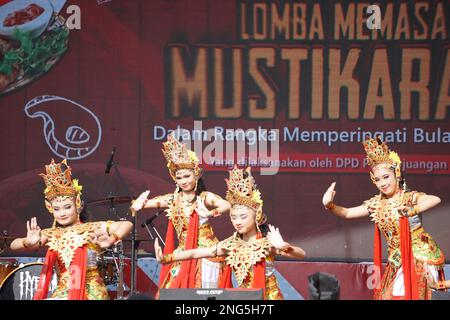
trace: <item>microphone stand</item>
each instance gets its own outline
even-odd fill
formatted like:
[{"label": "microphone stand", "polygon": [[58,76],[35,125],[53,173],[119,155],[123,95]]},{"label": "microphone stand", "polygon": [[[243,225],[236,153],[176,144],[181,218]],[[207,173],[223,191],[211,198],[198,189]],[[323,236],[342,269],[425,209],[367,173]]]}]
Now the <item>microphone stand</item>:
[{"label": "microphone stand", "polygon": [[131,211],[132,217],[133,229],[132,233],[131,242],[132,251],[131,249],[131,272],[130,287],[130,291],[129,296],[131,296],[135,293],[136,283],[136,268],[137,264],[136,257],[136,253],[139,243],[136,239],[136,235],[137,231],[136,229],[137,217],[137,213],[133,210]]},{"label": "microphone stand", "polygon": [[145,222],[140,226],[145,227],[145,228],[151,239],[152,240],[156,239],[155,238],[152,233],[148,226],[149,225],[150,225],[163,245],[165,246],[165,243],[162,237],[158,231],[156,227],[153,223],[153,221],[148,222],[150,223],[145,223]]},{"label": "microphone stand", "polygon": [[[136,239],[137,230],[136,229],[136,224],[137,220],[136,213],[131,209],[133,228],[131,236],[131,271],[130,288],[129,297],[136,293],[136,269],[137,263],[136,258],[136,251],[139,243]],[[121,184],[125,186],[130,198],[135,199],[135,198],[131,193],[118,167],[118,163],[113,160],[111,163],[111,167],[113,167],[114,171],[118,178]],[[120,271],[122,271],[122,278],[123,276],[123,268],[124,262],[120,260],[120,267],[121,265]],[[119,255],[123,261],[123,254]],[[113,198],[111,196],[111,203],[113,202]],[[127,220],[124,218],[120,218],[120,220]],[[123,284],[121,289],[123,293]]]}]

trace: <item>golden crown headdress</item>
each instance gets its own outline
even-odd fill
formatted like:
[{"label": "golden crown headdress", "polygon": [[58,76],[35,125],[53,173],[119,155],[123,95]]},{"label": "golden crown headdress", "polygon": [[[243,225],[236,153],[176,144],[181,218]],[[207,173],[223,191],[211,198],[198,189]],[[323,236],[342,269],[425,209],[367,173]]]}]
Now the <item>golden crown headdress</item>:
[{"label": "golden crown headdress", "polygon": [[389,168],[395,168],[396,179],[400,179],[401,175],[401,160],[399,156],[396,152],[389,150],[389,149],[386,143],[381,141],[381,140],[378,136],[375,140],[370,138],[364,141],[363,143],[367,157],[368,163],[370,167],[374,167],[380,165]]},{"label": "golden crown headdress", "polygon": [[163,147],[162,151],[167,161],[167,165],[170,174],[174,181],[176,181],[176,174],[177,170],[184,169],[193,169],[196,179],[200,179],[202,172],[199,166],[199,160],[196,154],[192,151],[188,149],[185,144],[180,142],[176,139],[173,134],[167,136],[167,141],[163,143]]},{"label": "golden crown headdress", "polygon": [[40,174],[44,181],[46,186],[44,192],[46,203],[47,208],[51,211],[51,207],[48,201],[50,201],[59,196],[77,197],[77,208],[81,203],[80,199],[82,188],[79,184],[77,179],[72,179],[71,168],[67,165],[67,161],[66,159],[59,163],[55,163],[54,159],[52,159],[50,164],[45,166],[46,172]]},{"label": "golden crown headdress", "polygon": [[[251,173],[251,168],[247,167],[245,170],[239,169],[235,164],[233,168],[229,173],[229,179],[225,179],[227,186],[226,199],[231,205],[238,204],[244,205],[253,209],[256,211],[256,220],[258,225],[262,225],[265,221],[265,217],[262,213],[262,209],[263,203],[260,192],[256,187],[255,181]],[[248,175],[244,178],[244,172]]]}]

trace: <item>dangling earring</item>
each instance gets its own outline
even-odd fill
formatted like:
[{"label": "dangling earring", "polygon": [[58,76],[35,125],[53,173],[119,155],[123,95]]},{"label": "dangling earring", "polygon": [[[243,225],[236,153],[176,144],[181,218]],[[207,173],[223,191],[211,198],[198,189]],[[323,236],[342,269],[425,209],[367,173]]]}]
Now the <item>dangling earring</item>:
[{"label": "dangling earring", "polygon": [[263,234],[260,228],[260,226],[257,222],[256,224],[257,231],[257,235],[256,239],[261,239],[263,236]]},{"label": "dangling earring", "polygon": [[57,228],[56,227],[56,223],[57,223],[55,218],[52,226],[53,229]]},{"label": "dangling earring", "polygon": [[194,191],[197,191],[198,181],[198,179],[196,179],[196,181]]},{"label": "dangling earring", "polygon": [[78,214],[77,217],[77,224],[80,224],[80,214]]}]

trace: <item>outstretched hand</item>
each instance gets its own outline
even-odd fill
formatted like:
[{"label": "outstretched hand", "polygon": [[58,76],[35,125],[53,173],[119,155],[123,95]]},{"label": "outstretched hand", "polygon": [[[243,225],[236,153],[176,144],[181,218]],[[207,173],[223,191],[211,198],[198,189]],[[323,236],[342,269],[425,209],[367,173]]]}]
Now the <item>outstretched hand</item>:
[{"label": "outstretched hand", "polygon": [[148,191],[143,192],[133,203],[131,207],[131,208],[133,211],[137,212],[143,209],[144,206],[150,192],[150,191],[146,190]]},{"label": "outstretched hand", "polygon": [[334,189],[335,189],[336,182],[333,182],[324,194],[323,197],[322,202],[324,206],[326,206],[333,202],[336,192]]},{"label": "outstretched hand", "polygon": [[406,217],[408,217],[408,214],[411,209],[410,207],[403,205],[401,205],[395,208],[400,215]]},{"label": "outstretched hand", "polygon": [[91,236],[91,242],[94,244],[99,246],[100,248],[105,249],[110,247],[115,243],[116,239],[112,238],[106,231],[107,230],[96,229]]},{"label": "outstretched hand", "polygon": [[206,208],[204,201],[205,200],[200,197],[197,197],[197,206],[196,210],[198,215],[202,217],[207,218],[211,216],[211,215],[210,211]]},{"label": "outstretched hand", "polygon": [[279,250],[285,250],[289,248],[289,244],[284,241],[279,231],[279,229],[271,225],[269,225],[269,231],[266,236],[270,243],[273,247]]},{"label": "outstretched hand", "polygon": [[163,258],[163,253],[158,241],[158,238],[156,238],[154,243],[155,255],[156,258],[158,262],[161,262]]},{"label": "outstretched hand", "polygon": [[41,238],[41,228],[38,226],[36,217],[34,217],[29,221],[27,221],[27,235],[26,240],[27,246],[34,246],[40,242]]}]

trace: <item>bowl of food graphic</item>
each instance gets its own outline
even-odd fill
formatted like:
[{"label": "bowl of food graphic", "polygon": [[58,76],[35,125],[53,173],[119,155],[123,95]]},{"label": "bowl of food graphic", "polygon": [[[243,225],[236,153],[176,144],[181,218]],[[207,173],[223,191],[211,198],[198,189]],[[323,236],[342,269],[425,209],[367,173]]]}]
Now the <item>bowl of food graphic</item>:
[{"label": "bowl of food graphic", "polygon": [[7,37],[14,37],[14,34],[17,30],[23,33],[31,33],[33,38],[38,37],[46,30],[52,18],[54,10],[49,0],[13,0],[0,7],[0,35]]}]

